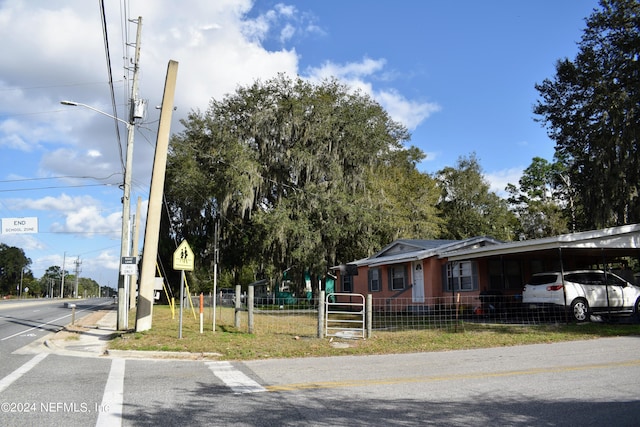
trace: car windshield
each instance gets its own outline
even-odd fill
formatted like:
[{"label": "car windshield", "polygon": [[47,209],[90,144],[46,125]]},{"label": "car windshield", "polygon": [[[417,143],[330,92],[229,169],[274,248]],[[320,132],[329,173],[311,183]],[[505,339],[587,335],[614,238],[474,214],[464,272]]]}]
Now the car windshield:
[{"label": "car windshield", "polygon": [[539,275],[536,275],[532,276],[531,281],[530,279],[529,285],[544,285],[552,283],[555,283],[557,279],[557,275],[555,274],[543,274]]}]

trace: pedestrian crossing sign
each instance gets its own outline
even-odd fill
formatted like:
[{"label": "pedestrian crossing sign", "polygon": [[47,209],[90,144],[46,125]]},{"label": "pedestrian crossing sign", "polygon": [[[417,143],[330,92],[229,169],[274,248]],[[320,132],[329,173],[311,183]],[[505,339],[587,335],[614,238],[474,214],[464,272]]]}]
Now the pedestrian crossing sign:
[{"label": "pedestrian crossing sign", "polygon": [[187,241],[183,240],[174,253],[173,258],[173,266],[174,270],[193,271],[194,269],[194,254]]}]

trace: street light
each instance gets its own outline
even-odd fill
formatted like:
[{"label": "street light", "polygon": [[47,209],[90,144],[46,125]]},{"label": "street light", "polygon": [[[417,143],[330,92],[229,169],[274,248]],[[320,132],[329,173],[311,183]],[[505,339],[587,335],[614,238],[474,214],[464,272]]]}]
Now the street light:
[{"label": "street light", "polygon": [[[123,206],[122,217],[121,244],[120,258],[118,264],[120,265],[123,257],[128,256],[130,248],[129,239],[130,197],[131,189],[131,183],[133,152],[134,132],[135,128],[133,108],[131,110],[130,117],[130,121],[126,121],[86,104],[73,101],[64,100],[59,103],[68,106],[80,106],[111,118],[120,122],[126,125],[128,134],[123,189],[123,197],[122,202]],[[117,325],[117,330],[124,330],[128,329],[128,323],[127,296],[125,290],[125,278],[118,270],[118,302]]]},{"label": "street light", "polygon": [[126,125],[128,131],[131,126],[133,126],[133,123],[128,122],[122,119],[117,117],[95,108],[89,105],[73,101],[63,100],[59,103],[67,106],[80,106],[96,112],[116,120]]}]

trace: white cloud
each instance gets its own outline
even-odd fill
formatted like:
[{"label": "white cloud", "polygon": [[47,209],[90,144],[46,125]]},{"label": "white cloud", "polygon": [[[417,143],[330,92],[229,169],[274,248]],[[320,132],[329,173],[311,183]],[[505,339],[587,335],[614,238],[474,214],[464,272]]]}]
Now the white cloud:
[{"label": "white cloud", "polygon": [[340,80],[355,83],[361,80],[364,76],[369,76],[383,69],[386,63],[384,59],[375,60],[370,58],[365,57],[362,61],[343,64],[337,64],[331,61],[326,61],[319,67],[310,67],[306,72],[310,79],[317,81],[334,77]]},{"label": "white cloud", "polygon": [[17,209],[27,209],[46,213],[50,216],[56,213],[62,217],[62,221],[54,221],[51,226],[50,232],[77,233],[85,237],[90,237],[97,234],[115,238],[119,237],[121,230],[121,212],[105,212],[101,202],[90,196],[82,196],[72,197],[63,193],[60,197],[49,196],[38,199],[17,199],[12,201],[12,205]]},{"label": "white cloud", "polygon": [[327,60],[321,67],[307,69],[308,76],[311,80],[316,81],[335,77],[355,90],[359,90],[370,96],[382,105],[394,120],[401,122],[410,130],[414,129],[434,113],[440,111],[441,107],[437,103],[415,101],[409,100],[394,89],[374,89],[373,84],[365,79],[380,76],[384,79],[388,79],[390,74],[383,71],[387,61],[383,59],[373,59],[364,57],[363,61],[344,64],[337,64]]},{"label": "white cloud", "polygon": [[410,129],[414,129],[434,113],[440,111],[441,107],[435,103],[411,101],[406,98],[394,90],[374,92],[373,95],[388,112],[392,117],[401,122]]},{"label": "white cloud", "polygon": [[524,168],[510,168],[507,169],[489,172],[484,174],[485,179],[490,183],[490,190],[494,192],[501,197],[505,197],[507,194],[505,190],[508,183],[517,184],[523,172]]},{"label": "white cloud", "polygon": [[0,242],[10,246],[18,247],[26,251],[37,250],[41,250],[45,248],[45,245],[37,238],[35,234],[0,234]]}]

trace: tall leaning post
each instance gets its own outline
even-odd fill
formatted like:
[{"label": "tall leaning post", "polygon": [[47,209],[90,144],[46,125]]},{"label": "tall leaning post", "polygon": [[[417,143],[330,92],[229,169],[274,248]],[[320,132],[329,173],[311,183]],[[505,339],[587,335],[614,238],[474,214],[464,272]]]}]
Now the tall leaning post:
[{"label": "tall leaning post", "polygon": [[160,116],[153,168],[146,225],[143,249],[143,255],[139,287],[139,296],[136,313],[136,332],[150,330],[152,326],[152,315],[154,296],[154,290],[155,270],[158,248],[163,193],[170,131],[174,101],[178,63],[177,61],[170,60],[168,64]]}]

